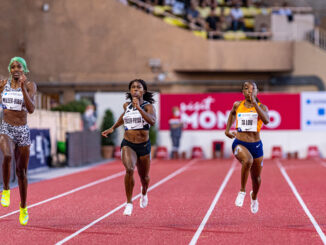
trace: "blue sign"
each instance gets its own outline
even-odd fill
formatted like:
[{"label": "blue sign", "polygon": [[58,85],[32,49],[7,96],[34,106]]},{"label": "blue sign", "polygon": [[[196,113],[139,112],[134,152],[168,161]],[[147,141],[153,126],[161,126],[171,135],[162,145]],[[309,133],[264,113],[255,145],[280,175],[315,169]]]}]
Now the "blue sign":
[{"label": "blue sign", "polygon": [[30,149],[30,156],[29,165],[28,169],[34,169],[39,167],[48,166],[51,164],[51,145],[49,129],[31,129],[31,139],[32,143]]}]

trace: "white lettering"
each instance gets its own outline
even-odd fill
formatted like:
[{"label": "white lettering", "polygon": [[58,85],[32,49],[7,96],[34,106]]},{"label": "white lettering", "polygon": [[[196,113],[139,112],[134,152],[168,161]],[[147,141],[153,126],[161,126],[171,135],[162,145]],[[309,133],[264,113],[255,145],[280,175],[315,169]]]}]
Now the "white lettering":
[{"label": "white lettering", "polygon": [[199,117],[199,122],[201,127],[206,129],[210,129],[214,127],[216,124],[216,118],[215,114],[211,111],[204,111],[206,112],[202,112]]},{"label": "white lettering", "polygon": [[228,118],[230,111],[229,109],[224,115],[223,112],[219,111],[217,111],[217,128],[224,128],[226,126]]},{"label": "white lettering", "polygon": [[266,125],[266,127],[271,128],[277,128],[281,123],[281,116],[277,111],[273,110],[269,110],[268,115],[269,113],[270,120],[269,124]]},{"label": "white lettering", "polygon": [[181,118],[187,129],[188,124],[191,124],[191,128],[196,129],[198,128],[198,113],[196,112],[190,115],[186,114],[187,113],[182,113],[181,116]]}]

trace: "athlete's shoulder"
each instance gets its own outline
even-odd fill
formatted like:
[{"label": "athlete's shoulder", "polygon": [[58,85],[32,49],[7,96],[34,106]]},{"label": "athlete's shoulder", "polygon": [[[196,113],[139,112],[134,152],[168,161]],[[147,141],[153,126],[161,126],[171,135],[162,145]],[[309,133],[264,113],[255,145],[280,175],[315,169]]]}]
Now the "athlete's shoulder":
[{"label": "athlete's shoulder", "polygon": [[127,106],[131,103],[129,102],[125,102],[123,105],[124,110],[126,110]]},{"label": "athlete's shoulder", "polygon": [[233,109],[235,109],[235,110],[239,107],[242,102],[243,101],[235,101],[233,105]]}]

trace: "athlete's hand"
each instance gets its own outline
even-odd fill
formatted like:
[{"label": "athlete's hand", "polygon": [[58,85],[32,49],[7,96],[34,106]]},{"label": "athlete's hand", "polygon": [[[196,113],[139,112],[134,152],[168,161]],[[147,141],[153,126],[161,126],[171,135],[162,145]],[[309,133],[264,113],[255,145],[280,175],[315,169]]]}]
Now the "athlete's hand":
[{"label": "athlete's hand", "polygon": [[257,95],[257,89],[253,89],[253,88],[249,91],[250,93],[250,99],[251,103],[255,104],[256,103],[257,103],[256,97]]},{"label": "athlete's hand", "polygon": [[229,132],[225,131],[225,135],[230,138],[232,139],[236,137],[236,132],[231,132],[231,133],[228,131]]},{"label": "athlete's hand", "polygon": [[132,100],[132,104],[134,108],[139,109],[140,109],[139,98],[135,97],[133,97]]},{"label": "athlete's hand", "polygon": [[26,84],[27,80],[27,76],[26,78],[25,74],[22,74],[19,79],[21,86],[22,90],[23,88]]},{"label": "athlete's hand", "polygon": [[114,130],[112,127],[102,132],[101,135],[104,137],[108,137],[108,135],[114,132]]}]

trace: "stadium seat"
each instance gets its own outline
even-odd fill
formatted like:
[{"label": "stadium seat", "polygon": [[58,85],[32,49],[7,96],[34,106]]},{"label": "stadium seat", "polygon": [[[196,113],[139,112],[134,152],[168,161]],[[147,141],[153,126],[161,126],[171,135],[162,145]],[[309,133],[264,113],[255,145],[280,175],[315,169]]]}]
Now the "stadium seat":
[{"label": "stadium seat", "polygon": [[213,141],[212,144],[213,159],[218,158],[224,158],[224,141]]},{"label": "stadium seat", "polygon": [[159,159],[168,159],[168,151],[166,147],[164,146],[158,146],[156,152],[156,158]]},{"label": "stadium seat", "polygon": [[192,148],[192,152],[191,157],[193,159],[203,159],[204,157],[203,151],[201,147],[199,146],[195,146]]},{"label": "stadium seat", "polygon": [[121,147],[120,146],[116,146],[114,152],[114,158],[117,159],[121,159]]},{"label": "stadium seat", "polygon": [[168,24],[184,28],[188,27],[187,26],[187,25],[182,19],[170,17],[166,17],[162,20],[164,20],[164,22],[168,23]]},{"label": "stadium seat", "polygon": [[320,158],[320,154],[318,146],[314,145],[310,146],[308,146],[307,155],[307,159],[311,159]]},{"label": "stadium seat", "polygon": [[196,36],[201,37],[205,39],[207,39],[207,32],[205,31],[193,31],[193,34]]},{"label": "stadium seat", "polygon": [[271,158],[274,159],[278,159],[283,158],[283,154],[282,147],[280,146],[273,146],[272,149]]}]

